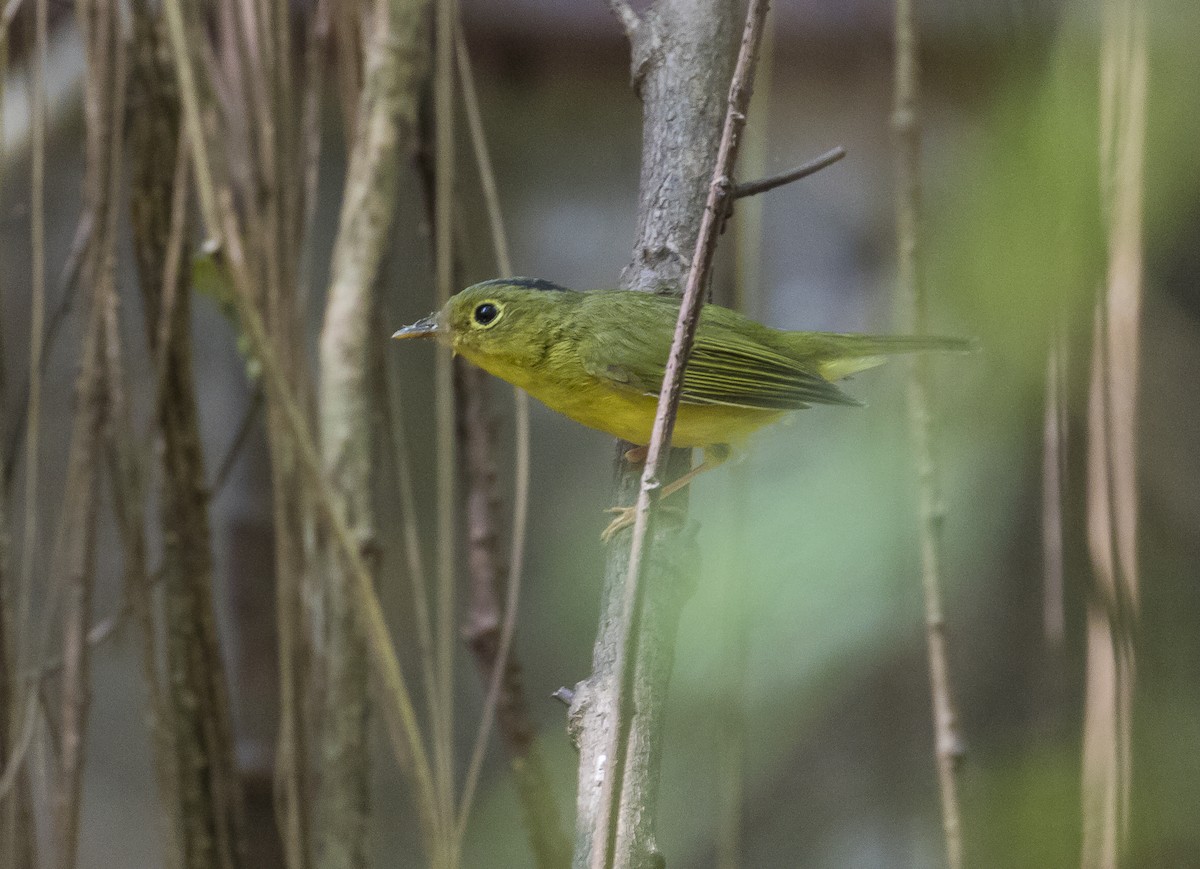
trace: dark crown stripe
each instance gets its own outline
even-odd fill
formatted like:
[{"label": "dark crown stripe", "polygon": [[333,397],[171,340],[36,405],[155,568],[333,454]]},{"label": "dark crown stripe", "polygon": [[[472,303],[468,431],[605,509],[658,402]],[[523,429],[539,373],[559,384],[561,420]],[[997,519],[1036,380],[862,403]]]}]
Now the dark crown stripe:
[{"label": "dark crown stripe", "polygon": [[562,292],[571,292],[568,288],[540,278],[519,277],[499,278],[481,282],[478,286],[507,286],[524,288],[543,291]]}]

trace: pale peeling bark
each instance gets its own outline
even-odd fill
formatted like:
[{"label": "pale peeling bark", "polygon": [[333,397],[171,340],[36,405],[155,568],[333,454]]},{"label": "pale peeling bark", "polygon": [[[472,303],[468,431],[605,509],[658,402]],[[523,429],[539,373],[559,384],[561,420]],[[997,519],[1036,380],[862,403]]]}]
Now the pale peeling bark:
[{"label": "pale peeling bark", "polygon": [[[639,189],[639,221],[632,259],[621,282],[627,290],[680,292],[687,277],[708,193],[735,59],[739,7],[720,0],[659,0],[639,18],[623,15],[632,43],[634,85],[644,104],[643,160]],[[662,743],[662,722],[682,602],[690,592],[694,567],[678,524],[666,520],[653,526],[648,542],[655,557],[643,565],[645,593],[632,696],[633,717],[628,744],[624,789],[618,824],[624,831],[618,842],[614,865],[639,869],[663,865],[654,834]],[[591,866],[594,825],[600,808],[603,777],[608,771],[607,746],[611,697],[618,683],[618,651],[623,631],[622,594],[629,567],[629,537],[619,534],[609,549],[591,677],[577,686],[571,710],[571,727],[580,751],[574,866]],[[639,495],[641,467],[619,461],[616,504],[631,505]],[[689,450],[674,450],[664,476],[668,479],[687,469]]]},{"label": "pale peeling bark", "polygon": [[[365,556],[373,556],[375,527],[370,496],[372,485],[371,440],[371,375],[372,341],[380,338],[375,317],[374,287],[389,235],[403,158],[415,141],[419,96],[429,70],[429,0],[392,0],[379,4],[373,40],[368,48],[366,76],[360,101],[337,238],[332,256],[331,279],[320,343],[320,413],[323,462],[333,493]],[[353,600],[352,582],[343,559],[331,555],[326,593],[328,628],[325,659],[325,690],[321,747],[321,785],[318,810],[317,865],[325,869],[353,869],[367,865],[370,762],[367,737],[368,656],[365,637]]]}]

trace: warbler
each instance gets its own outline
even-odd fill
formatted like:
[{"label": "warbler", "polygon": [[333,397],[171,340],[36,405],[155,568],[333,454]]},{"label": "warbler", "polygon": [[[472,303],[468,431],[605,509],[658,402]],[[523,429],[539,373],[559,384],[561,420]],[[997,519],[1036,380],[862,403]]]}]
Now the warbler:
[{"label": "warbler", "polygon": [[[393,333],[396,339],[431,337],[484,370],[526,391],[555,411],[636,445],[625,457],[633,461],[644,461],[681,302],[678,297],[614,290],[577,292],[537,278],[514,277],[483,281],[457,293],[441,310]],[[974,343],[969,339],[935,336],[894,336],[788,331],[766,327],[731,309],[712,304],[703,305],[691,355],[687,361],[671,445],[704,449],[704,461],[661,491],[664,498],[688,485],[698,474],[718,466],[754,431],[793,411],[815,404],[861,406],[833,382],[884,363],[886,355],[916,351],[969,351]],[[613,508],[617,516],[602,535],[605,540],[632,523],[632,508]]]}]

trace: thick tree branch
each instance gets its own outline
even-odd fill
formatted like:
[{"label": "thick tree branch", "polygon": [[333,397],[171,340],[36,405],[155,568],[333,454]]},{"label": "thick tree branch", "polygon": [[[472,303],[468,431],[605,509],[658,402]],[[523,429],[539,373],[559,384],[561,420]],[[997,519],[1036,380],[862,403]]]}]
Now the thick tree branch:
[{"label": "thick tree branch", "polygon": [[[611,651],[611,669],[602,692],[587,702],[599,705],[598,732],[584,733],[588,746],[581,745],[579,825],[575,859],[576,867],[653,866],[663,862],[653,843],[657,769],[661,721],[648,717],[642,701],[648,691],[659,695],[652,703],[659,706],[669,678],[669,664],[648,672],[642,670],[642,643],[657,659],[669,658],[670,649],[648,647],[665,642],[664,637],[644,630],[643,615],[649,605],[642,591],[643,584],[671,582],[657,567],[651,568],[648,554],[664,544],[652,532],[654,513],[678,404],[683,371],[694,335],[718,237],[733,188],[731,177],[753,87],[754,66],[769,5],[768,0],[751,1],[725,109],[725,118],[705,202],[695,240],[682,303],[658,405],[647,458],[640,485],[626,575],[622,584],[612,584],[607,611],[615,616],[615,644]],[[703,138],[683,144],[689,154],[702,150]],[[658,223],[658,216],[642,214],[644,227]],[[669,45],[678,33],[661,33],[662,44]],[[693,15],[715,14],[717,10],[693,10]]]}]

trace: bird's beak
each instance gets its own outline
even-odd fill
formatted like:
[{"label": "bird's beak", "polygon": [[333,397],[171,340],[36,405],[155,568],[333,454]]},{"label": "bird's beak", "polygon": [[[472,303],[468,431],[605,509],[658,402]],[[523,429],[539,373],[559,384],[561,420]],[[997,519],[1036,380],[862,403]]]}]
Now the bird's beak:
[{"label": "bird's beak", "polygon": [[435,336],[438,332],[437,316],[432,314],[410,325],[403,327],[392,335],[392,339],[399,339],[422,338]]}]

